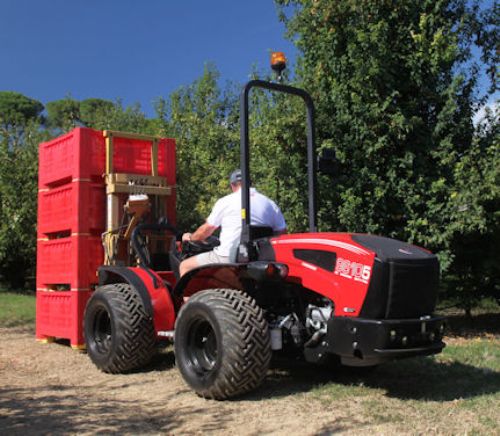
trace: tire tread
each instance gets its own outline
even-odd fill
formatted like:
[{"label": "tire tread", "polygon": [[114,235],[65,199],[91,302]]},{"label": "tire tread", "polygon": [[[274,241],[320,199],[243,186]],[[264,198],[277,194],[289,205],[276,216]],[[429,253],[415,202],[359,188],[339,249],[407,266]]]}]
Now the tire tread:
[{"label": "tire tread", "polygon": [[224,339],[223,359],[216,379],[213,384],[205,389],[197,390],[198,395],[206,398],[225,399],[243,394],[252,390],[261,384],[266,375],[271,359],[271,352],[268,325],[263,312],[254,299],[240,290],[219,288],[203,291],[193,296],[179,314],[179,320],[187,310],[190,303],[200,303],[212,308],[220,324],[221,330],[225,332]]},{"label": "tire tread", "polygon": [[93,360],[100,369],[109,373],[124,373],[142,367],[150,361],[155,352],[156,341],[152,319],[147,314],[139,294],[128,284],[119,283],[100,287],[94,294],[93,298],[105,298],[112,309],[112,314],[114,318],[115,336],[112,351],[105,362]]}]

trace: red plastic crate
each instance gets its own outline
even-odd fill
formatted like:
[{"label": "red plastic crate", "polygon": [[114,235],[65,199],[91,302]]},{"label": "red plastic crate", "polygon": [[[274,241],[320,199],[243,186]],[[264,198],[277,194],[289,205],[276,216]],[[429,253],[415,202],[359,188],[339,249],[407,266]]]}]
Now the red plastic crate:
[{"label": "red plastic crate", "polygon": [[167,178],[167,183],[172,186],[175,186],[176,182],[176,146],[175,139],[169,138],[165,138],[159,141],[159,174]]},{"label": "red plastic crate", "polygon": [[[40,144],[39,151],[39,188],[52,187],[70,181],[100,181],[105,171],[105,139],[102,132],[87,128],[76,128],[70,132],[53,140]],[[123,138],[113,136],[113,173],[151,174],[151,142],[147,141]],[[158,142],[158,175],[166,177],[169,184],[175,185],[175,140],[164,138]]]},{"label": "red plastic crate", "polygon": [[37,248],[37,290],[54,289],[64,285],[73,290],[89,290],[93,285],[97,284],[97,279],[96,272],[98,267],[103,264],[104,254],[100,236],[71,236],[70,237],[48,240],[39,240]]},{"label": "red plastic crate", "polygon": [[105,228],[105,213],[106,201],[104,184],[100,183],[84,182],[73,182],[51,189],[46,188],[39,191],[38,200],[38,233],[39,237],[53,233],[61,233],[65,232],[74,233],[102,233]]},{"label": "red plastic crate", "polygon": [[60,338],[69,339],[73,348],[82,349],[85,345],[83,330],[83,324],[84,310],[88,300],[93,292],[89,291],[61,291],[57,292],[49,291],[37,291],[36,306],[36,336],[37,340],[50,342],[56,338]]},{"label": "red plastic crate", "polygon": [[165,176],[168,183],[172,188],[172,194],[166,198],[166,204],[167,216],[170,223],[174,225],[176,224],[176,145],[175,140],[166,138],[161,140],[159,143],[159,174]]},{"label": "red plastic crate", "polygon": [[102,132],[87,128],[77,128],[66,134],[47,142],[40,144],[39,149],[39,188],[48,187],[74,180],[77,181],[85,180],[89,181],[93,178],[99,180],[104,172],[105,164],[105,144]]},{"label": "red plastic crate", "polygon": [[[152,170],[151,165],[151,142],[147,141],[116,137],[113,137],[113,173],[129,173],[151,175]],[[175,184],[175,140],[165,138],[158,141],[158,175],[166,177],[169,184]]]},{"label": "red plastic crate", "polygon": [[[86,128],[78,128],[51,141],[40,144],[39,149],[38,239],[37,248],[37,335],[38,339],[68,338],[77,346],[83,345],[83,312],[91,291],[97,283],[96,269],[103,263],[104,255],[100,235],[105,229],[106,200],[104,179],[106,154],[105,139],[102,132]],[[151,174],[151,141],[128,139],[113,136],[113,173]],[[174,224],[176,199],[175,190],[176,175],[175,152],[175,139],[161,139],[158,143],[158,174],[166,178],[173,194],[165,198],[168,219]]]}]

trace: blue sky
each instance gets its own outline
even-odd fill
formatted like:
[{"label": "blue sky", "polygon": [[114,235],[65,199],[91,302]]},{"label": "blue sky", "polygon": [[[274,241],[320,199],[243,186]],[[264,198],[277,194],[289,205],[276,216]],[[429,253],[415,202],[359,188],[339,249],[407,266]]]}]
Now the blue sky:
[{"label": "blue sky", "polygon": [[221,0],[209,1],[197,0],[0,0],[0,90],[13,90],[39,100],[43,103],[62,98],[69,94],[78,99],[93,97],[111,99],[122,98],[125,104],[139,102],[147,114],[152,115],[152,101],[159,96],[167,96],[179,86],[188,84],[200,76],[206,62],[213,62],[220,71],[222,81],[246,82],[253,65],[263,72],[268,68],[270,50],[285,51],[292,61],[295,57],[296,51],[292,43],[284,38],[285,27],[278,19],[273,0]]},{"label": "blue sky", "polygon": [[[292,43],[284,37],[285,27],[278,19],[273,0],[34,0],[0,0],[0,90],[14,90],[46,103],[70,95],[77,99],[95,97],[113,100],[121,97],[126,105],[139,102],[146,114],[153,115],[153,100],[160,96],[166,97],[176,88],[190,83],[201,75],[206,62],[213,62],[220,71],[222,81],[245,82],[254,65],[262,72],[268,71],[269,55],[270,50],[285,51],[292,64],[297,52]],[[484,6],[490,5],[491,0],[485,0]]]}]

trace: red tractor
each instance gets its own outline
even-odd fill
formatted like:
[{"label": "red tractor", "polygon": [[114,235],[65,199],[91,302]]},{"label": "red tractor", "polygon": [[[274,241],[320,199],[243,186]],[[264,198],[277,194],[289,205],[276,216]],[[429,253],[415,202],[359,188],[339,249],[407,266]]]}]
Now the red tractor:
[{"label": "red tractor", "polygon": [[[306,361],[320,363],[330,359],[349,366],[374,366],[393,359],[439,353],[443,348],[444,318],[433,316],[438,288],[439,265],[436,256],[424,249],[388,238],[366,234],[317,232],[316,215],[316,180],[317,162],[314,143],[314,107],[310,95],[303,90],[279,83],[252,80],[244,87],[241,97],[242,230],[240,244],[231,263],[208,265],[191,271],[179,279],[178,268],[181,258],[214,248],[214,240],[203,243],[184,243],[182,252],[178,250],[178,231],[158,214],[162,213],[151,205],[156,194],[161,195],[161,187],[144,189],[148,181],[122,183],[111,175],[107,177],[107,214],[109,232],[105,235],[106,263],[98,269],[99,285],[86,306],[84,324],[87,353],[99,369],[112,373],[125,372],[145,365],[152,358],[158,341],[174,340],[176,363],[185,381],[200,395],[207,398],[226,399],[253,390],[263,381],[274,353],[284,356],[302,356]],[[274,236],[271,229],[250,225],[249,175],[248,95],[253,87],[299,96],[305,101],[307,109],[308,176],[309,186],[309,233]],[[126,205],[128,223],[118,223],[118,210],[111,196],[121,189],[129,189],[130,196]],[[157,241],[169,242],[170,249],[165,252],[154,250]],[[329,166],[328,155],[319,160],[320,168]]]}]

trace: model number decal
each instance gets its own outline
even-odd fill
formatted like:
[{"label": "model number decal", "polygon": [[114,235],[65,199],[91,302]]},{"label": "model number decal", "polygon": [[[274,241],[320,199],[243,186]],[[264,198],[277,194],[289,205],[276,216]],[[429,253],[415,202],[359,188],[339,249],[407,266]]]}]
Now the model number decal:
[{"label": "model number decal", "polygon": [[371,267],[357,262],[352,262],[348,260],[339,257],[337,259],[334,274],[356,281],[359,281],[366,284],[368,283],[371,275]]}]

